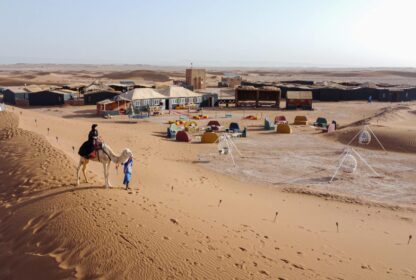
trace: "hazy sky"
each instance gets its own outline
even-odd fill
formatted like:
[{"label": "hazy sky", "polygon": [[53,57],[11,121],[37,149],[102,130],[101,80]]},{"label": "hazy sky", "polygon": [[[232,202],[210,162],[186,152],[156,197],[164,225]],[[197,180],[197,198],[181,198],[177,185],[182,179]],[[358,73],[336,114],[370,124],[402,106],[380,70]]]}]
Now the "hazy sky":
[{"label": "hazy sky", "polygon": [[294,66],[349,67],[416,67],[416,0],[227,0],[35,0],[0,0],[0,63],[112,63],[167,65],[188,65],[191,61],[197,66],[257,66],[280,67]]}]

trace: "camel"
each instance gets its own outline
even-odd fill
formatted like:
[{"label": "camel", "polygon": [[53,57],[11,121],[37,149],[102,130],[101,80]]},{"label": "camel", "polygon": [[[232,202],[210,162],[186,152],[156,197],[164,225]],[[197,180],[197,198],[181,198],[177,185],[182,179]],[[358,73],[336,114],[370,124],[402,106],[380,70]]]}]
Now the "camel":
[{"label": "camel", "polygon": [[103,143],[101,149],[97,151],[97,156],[91,160],[81,156],[77,170],[77,187],[80,183],[80,178],[79,174],[81,165],[86,184],[88,181],[86,174],[86,167],[90,160],[99,162],[103,164],[105,183],[106,188],[112,187],[109,181],[109,171],[110,163],[113,162],[116,164],[122,164],[126,162],[130,157],[134,157],[132,153],[128,148],[124,149],[120,155],[116,155],[109,146]]}]

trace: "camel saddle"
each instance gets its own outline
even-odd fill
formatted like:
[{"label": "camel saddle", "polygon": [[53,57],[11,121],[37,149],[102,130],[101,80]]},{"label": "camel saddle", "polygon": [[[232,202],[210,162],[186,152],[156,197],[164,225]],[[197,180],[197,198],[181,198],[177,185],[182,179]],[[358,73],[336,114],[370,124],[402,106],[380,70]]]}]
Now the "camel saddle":
[{"label": "camel saddle", "polygon": [[93,159],[98,155],[98,151],[102,149],[102,144],[104,144],[100,141],[96,140],[95,143],[93,152],[90,153],[88,157],[90,158],[88,159]]},{"label": "camel saddle", "polygon": [[90,150],[89,145],[90,145],[88,141],[87,141],[83,143],[83,144],[80,148],[78,154],[81,156],[86,158],[87,159],[93,159],[98,156],[98,155],[97,151],[102,149],[102,145],[103,145],[101,141],[97,141],[95,142],[93,151],[90,154],[89,152]]}]

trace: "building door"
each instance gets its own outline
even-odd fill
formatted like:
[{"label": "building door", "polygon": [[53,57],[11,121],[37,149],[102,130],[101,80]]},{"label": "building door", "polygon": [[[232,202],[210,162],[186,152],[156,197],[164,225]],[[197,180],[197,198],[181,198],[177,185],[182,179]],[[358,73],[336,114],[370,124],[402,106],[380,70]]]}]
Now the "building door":
[{"label": "building door", "polygon": [[170,100],[168,99],[166,99],[165,105],[165,109],[168,110],[170,110]]},{"label": "building door", "polygon": [[202,87],[201,78],[199,77],[198,76],[197,89],[201,89]]}]

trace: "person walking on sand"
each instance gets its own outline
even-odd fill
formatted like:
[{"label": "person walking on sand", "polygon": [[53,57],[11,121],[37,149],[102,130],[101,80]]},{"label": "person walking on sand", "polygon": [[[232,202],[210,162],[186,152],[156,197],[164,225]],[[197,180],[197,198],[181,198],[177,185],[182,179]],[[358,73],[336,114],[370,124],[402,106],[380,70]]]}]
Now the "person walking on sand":
[{"label": "person walking on sand", "polygon": [[126,187],[125,188],[126,190],[129,189],[129,184],[131,179],[132,171],[133,159],[131,156],[124,164],[124,178],[123,183]]}]

